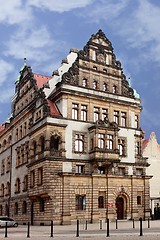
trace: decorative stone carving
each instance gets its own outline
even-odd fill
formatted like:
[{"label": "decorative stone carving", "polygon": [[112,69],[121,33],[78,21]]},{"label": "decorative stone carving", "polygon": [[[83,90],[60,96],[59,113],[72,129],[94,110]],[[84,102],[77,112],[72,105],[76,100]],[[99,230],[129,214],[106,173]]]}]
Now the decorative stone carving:
[{"label": "decorative stone carving", "polygon": [[64,73],[62,76],[62,83],[68,83],[74,85],[78,85],[79,79],[79,66],[78,61],[75,61],[71,67],[69,68],[68,72]]},{"label": "decorative stone carving", "polygon": [[95,125],[100,126],[102,126],[113,129],[117,129],[118,131],[118,124],[115,122],[111,122],[106,118],[103,120],[97,120],[95,124]]}]

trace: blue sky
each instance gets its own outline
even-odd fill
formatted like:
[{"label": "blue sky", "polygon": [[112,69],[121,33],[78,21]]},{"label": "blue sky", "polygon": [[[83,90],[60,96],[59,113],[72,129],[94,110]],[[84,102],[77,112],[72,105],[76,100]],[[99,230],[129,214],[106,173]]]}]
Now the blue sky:
[{"label": "blue sky", "polygon": [[71,48],[75,48],[82,49],[92,35],[101,29],[112,43],[117,59],[121,61],[124,72],[131,85],[140,95],[142,102],[143,109],[141,119],[141,126],[146,132],[147,138],[153,130],[156,134],[160,143],[160,109],[159,105],[160,97],[160,26],[160,0],[57,0],[8,0],[6,1],[0,0],[1,7],[0,12],[0,70],[1,74],[0,81],[0,123],[4,122],[10,115],[11,109],[10,103],[12,94],[14,94],[15,82],[22,66],[24,57],[27,57],[27,65],[31,66],[34,73],[38,73],[50,76],[55,69],[61,64],[61,60],[66,57]]}]

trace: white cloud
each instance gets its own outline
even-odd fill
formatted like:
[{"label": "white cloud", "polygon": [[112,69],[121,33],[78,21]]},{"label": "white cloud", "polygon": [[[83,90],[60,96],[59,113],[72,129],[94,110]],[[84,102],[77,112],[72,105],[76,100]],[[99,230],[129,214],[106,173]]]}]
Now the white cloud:
[{"label": "white cloud", "polygon": [[139,0],[139,5],[135,9],[130,15],[130,16],[127,20],[123,18],[124,19],[119,21],[119,28],[123,21],[123,27],[118,29],[118,33],[119,33],[125,37],[132,47],[136,47],[143,48],[145,47],[147,43],[152,42],[152,44],[156,42],[160,43],[159,42],[160,29],[158,24],[156,24],[160,22],[160,8],[151,3],[147,0],[144,0],[143,2]]},{"label": "white cloud", "polygon": [[59,12],[61,13],[63,12],[72,10],[76,8],[86,7],[86,6],[94,1],[94,0],[62,0],[56,1],[58,0],[28,0],[28,4],[35,7],[51,11]]},{"label": "white cloud", "polygon": [[18,29],[18,30],[11,38],[6,44],[7,51],[6,49],[5,54],[7,56],[12,56],[16,59],[23,59],[25,55],[29,60],[40,61],[42,62],[49,58],[50,47],[54,45],[55,41],[51,38],[50,34],[45,26],[40,26],[42,27],[35,29],[32,25],[32,29],[24,28]]},{"label": "white cloud", "polygon": [[8,76],[14,69],[13,65],[10,64],[2,59],[0,59],[0,71],[1,75],[0,80],[0,86],[6,81],[8,80]]},{"label": "white cloud", "polygon": [[88,9],[84,12],[80,12],[79,14],[87,19],[87,21],[93,22],[97,22],[98,23],[102,20],[109,21],[107,20],[111,21],[113,19],[117,18],[122,11],[127,7],[129,0],[117,0],[116,3],[111,0],[105,1],[107,0],[100,0],[94,2],[94,5],[92,5],[92,8]]},{"label": "white cloud", "polygon": [[25,4],[20,0],[11,0],[3,1],[5,0],[0,0],[0,22],[11,24],[14,24],[21,23],[26,20],[30,20],[30,22],[32,18],[31,9],[29,7],[25,6]]}]

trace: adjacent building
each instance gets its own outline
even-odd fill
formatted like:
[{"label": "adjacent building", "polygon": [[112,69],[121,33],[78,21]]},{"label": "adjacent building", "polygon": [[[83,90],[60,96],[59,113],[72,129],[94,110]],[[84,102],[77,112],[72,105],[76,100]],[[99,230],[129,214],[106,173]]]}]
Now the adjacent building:
[{"label": "adjacent building", "polygon": [[133,219],[144,218],[150,216],[149,193],[149,176],[146,171],[149,165],[146,158],[142,156],[142,131],[140,127],[140,116],[142,108],[139,96],[130,86],[123,71],[121,64],[116,58],[112,45],[103,32],[99,30],[96,34],[93,34],[82,50],[72,49],[66,58],[62,60],[61,66],[49,77],[34,73],[31,68],[25,63],[16,82],[15,94],[12,99],[12,116],[0,127],[0,215],[8,215],[14,217],[20,224],[25,224],[29,221],[33,224],[47,224],[52,220],[57,224],[68,224],[73,222],[77,219],[86,220],[93,222],[102,219]]},{"label": "adjacent building", "polygon": [[[147,174],[152,176],[152,178],[150,180],[150,203],[152,214],[152,216],[155,215],[154,217],[160,219],[160,176],[159,172],[160,166],[160,144],[157,142],[156,135],[153,131],[150,135],[151,136],[147,139],[144,139],[142,143],[142,148],[143,156],[147,157],[148,158],[148,162],[150,165],[147,169]],[[158,214],[157,216],[157,212],[158,210]]]}]

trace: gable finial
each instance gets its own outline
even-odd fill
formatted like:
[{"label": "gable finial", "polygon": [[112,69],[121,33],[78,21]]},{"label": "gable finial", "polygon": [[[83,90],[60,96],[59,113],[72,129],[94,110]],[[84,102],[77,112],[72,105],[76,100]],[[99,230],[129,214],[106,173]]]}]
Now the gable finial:
[{"label": "gable finial", "polygon": [[24,64],[26,67],[26,57],[24,57]]}]

